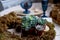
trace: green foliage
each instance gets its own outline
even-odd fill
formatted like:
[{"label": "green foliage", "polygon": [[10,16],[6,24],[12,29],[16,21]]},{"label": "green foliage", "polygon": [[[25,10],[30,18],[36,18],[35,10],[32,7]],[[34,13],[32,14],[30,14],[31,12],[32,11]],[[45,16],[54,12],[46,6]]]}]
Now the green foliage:
[{"label": "green foliage", "polygon": [[24,16],[22,19],[22,28],[27,29],[25,30],[29,30],[31,27],[35,27],[38,22],[40,25],[44,25],[46,22],[47,21],[43,19],[36,16],[31,15],[29,16]]},{"label": "green foliage", "polygon": [[38,23],[42,25],[46,24],[46,20],[41,18],[42,19],[38,19]]}]

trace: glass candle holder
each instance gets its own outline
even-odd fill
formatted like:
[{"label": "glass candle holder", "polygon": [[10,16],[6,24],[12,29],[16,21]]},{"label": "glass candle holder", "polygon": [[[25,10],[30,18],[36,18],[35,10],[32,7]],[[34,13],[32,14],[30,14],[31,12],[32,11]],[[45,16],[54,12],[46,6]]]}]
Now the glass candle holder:
[{"label": "glass candle holder", "polygon": [[30,1],[26,1],[26,0],[20,3],[20,4],[23,9],[25,9],[25,11],[23,11],[23,13],[28,14],[31,12],[27,9],[31,8],[32,4],[32,2]]},{"label": "glass candle holder", "polygon": [[42,0],[42,4],[43,16],[41,17],[47,17],[45,14],[46,11],[48,6],[48,0]]}]

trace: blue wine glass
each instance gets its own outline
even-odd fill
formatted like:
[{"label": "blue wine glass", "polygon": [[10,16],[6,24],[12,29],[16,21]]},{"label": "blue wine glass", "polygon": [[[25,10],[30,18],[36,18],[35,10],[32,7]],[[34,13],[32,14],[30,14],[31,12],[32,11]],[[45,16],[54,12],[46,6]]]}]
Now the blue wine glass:
[{"label": "blue wine glass", "polygon": [[31,8],[32,4],[32,2],[30,1],[26,1],[26,0],[20,3],[20,4],[23,9],[24,9],[26,10],[22,13],[28,14],[31,12],[27,9]]},{"label": "blue wine glass", "polygon": [[47,11],[48,4],[48,0],[42,0],[42,4],[43,16],[41,17],[47,17],[45,14],[46,9]]}]

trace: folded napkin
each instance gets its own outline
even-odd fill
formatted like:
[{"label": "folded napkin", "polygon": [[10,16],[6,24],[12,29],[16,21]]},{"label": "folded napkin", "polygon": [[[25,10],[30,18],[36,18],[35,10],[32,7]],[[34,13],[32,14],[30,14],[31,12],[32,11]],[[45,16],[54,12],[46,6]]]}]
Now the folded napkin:
[{"label": "folded napkin", "polygon": [[1,2],[0,6],[1,4],[3,5],[1,6],[0,7],[3,7],[3,9],[6,9],[11,7],[16,6],[20,4],[21,0],[6,0],[4,1],[0,1]]}]

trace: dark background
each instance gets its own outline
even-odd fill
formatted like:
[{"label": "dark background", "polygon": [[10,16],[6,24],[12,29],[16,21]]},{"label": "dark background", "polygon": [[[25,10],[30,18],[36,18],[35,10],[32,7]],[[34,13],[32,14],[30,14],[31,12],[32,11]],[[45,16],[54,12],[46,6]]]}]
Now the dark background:
[{"label": "dark background", "polygon": [[[49,3],[54,3],[55,4],[60,3],[60,0],[49,0]],[[32,2],[41,2],[41,0],[35,0]]]}]

